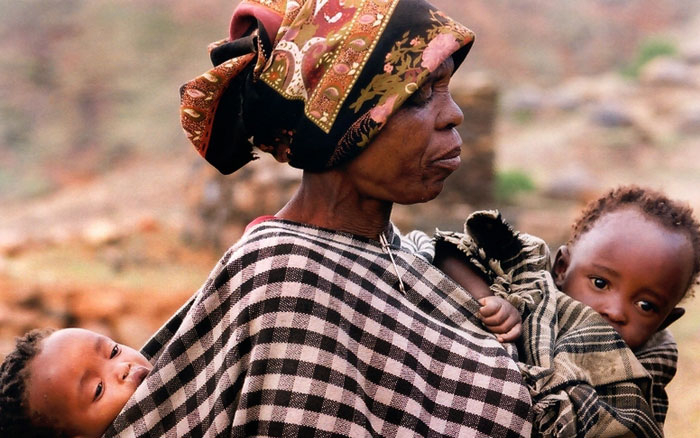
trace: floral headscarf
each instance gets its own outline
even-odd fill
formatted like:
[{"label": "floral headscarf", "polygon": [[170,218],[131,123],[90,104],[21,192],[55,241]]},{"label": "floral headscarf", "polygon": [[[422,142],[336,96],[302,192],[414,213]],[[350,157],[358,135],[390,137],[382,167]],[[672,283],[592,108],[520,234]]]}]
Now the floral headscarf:
[{"label": "floral headscarf", "polygon": [[457,68],[473,43],[473,33],[423,0],[243,0],[234,11],[228,39],[210,45],[210,55],[216,67],[186,84],[181,88],[181,120],[187,136],[202,156],[224,174],[232,173],[254,158],[253,146],[295,167],[315,171],[331,168],[351,159],[364,149],[389,118],[444,60],[452,56]]}]

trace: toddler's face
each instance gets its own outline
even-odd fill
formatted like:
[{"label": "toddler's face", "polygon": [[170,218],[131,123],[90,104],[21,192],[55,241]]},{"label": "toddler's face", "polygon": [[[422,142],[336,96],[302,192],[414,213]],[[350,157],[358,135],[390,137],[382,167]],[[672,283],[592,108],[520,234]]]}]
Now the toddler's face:
[{"label": "toddler's face", "polygon": [[130,397],[152,368],[149,362],[136,350],[116,343],[109,338],[87,330],[73,328],[56,331],[43,341],[41,352],[29,363],[28,401],[30,410],[56,422],[61,429],[79,437],[99,437],[116,417]]},{"label": "toddler's face", "polygon": [[605,214],[567,250],[560,251],[554,265],[555,282],[560,289],[575,299],[588,305],[602,315],[620,334],[633,351],[642,346],[658,329],[684,295],[692,275],[693,263],[693,248],[686,234],[667,229],[635,208],[627,208]]}]

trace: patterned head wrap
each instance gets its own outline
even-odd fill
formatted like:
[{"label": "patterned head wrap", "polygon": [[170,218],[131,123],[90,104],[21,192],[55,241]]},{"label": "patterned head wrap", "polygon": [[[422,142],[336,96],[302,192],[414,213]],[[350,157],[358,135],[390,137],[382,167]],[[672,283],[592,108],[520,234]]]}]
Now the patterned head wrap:
[{"label": "patterned head wrap", "polygon": [[446,58],[452,56],[456,67],[462,62],[473,42],[473,33],[423,0],[242,0],[235,10],[231,22],[229,38],[209,45],[214,68],[181,87],[181,120],[187,136],[201,155],[222,173],[230,174],[254,159],[253,146],[273,154],[277,160],[305,170],[317,171],[333,167],[351,159],[363,150],[388,119]]}]

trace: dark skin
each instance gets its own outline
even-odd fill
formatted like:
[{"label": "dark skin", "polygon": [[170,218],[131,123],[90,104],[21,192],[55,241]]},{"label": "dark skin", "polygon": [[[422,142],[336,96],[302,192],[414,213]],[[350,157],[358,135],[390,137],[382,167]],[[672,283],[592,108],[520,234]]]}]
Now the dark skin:
[{"label": "dark skin", "polygon": [[[684,309],[676,306],[684,296],[692,276],[693,252],[689,238],[685,234],[667,229],[633,208],[608,213],[570,247],[562,246],[557,252],[552,271],[555,283],[560,290],[594,309],[616,329],[632,350],[638,350],[656,332],[669,326],[685,313]],[[521,333],[521,319],[516,309],[506,301],[493,296],[482,276],[457,252],[448,250],[436,258],[435,264],[482,303],[481,316],[484,323],[502,342],[514,341]]]},{"label": "dark skin", "polygon": [[344,166],[317,173],[304,172],[301,185],[290,201],[277,213],[277,217],[359,235],[376,240],[388,228],[393,203],[410,204],[427,201],[436,197],[442,189],[445,180],[459,165],[461,139],[455,128],[464,119],[461,111],[450,95],[448,87],[454,65],[450,57],[434,71],[412,100],[393,114],[365,151]]},{"label": "dark skin", "polygon": [[678,319],[685,312],[676,306],[684,296],[692,278],[694,254],[691,241],[685,233],[667,228],[634,207],[609,212],[597,220],[592,228],[581,236],[569,247],[565,246],[559,249],[553,267],[553,276],[558,288],[575,299],[593,308],[615,328],[632,350],[638,349],[655,333]]},{"label": "dark skin", "polygon": [[446,250],[437,254],[434,264],[452,279],[472,295],[481,304],[479,316],[486,327],[495,334],[499,342],[512,342],[521,336],[522,322],[521,316],[515,307],[502,298],[494,296],[487,283],[473,266],[466,261],[457,251]]}]

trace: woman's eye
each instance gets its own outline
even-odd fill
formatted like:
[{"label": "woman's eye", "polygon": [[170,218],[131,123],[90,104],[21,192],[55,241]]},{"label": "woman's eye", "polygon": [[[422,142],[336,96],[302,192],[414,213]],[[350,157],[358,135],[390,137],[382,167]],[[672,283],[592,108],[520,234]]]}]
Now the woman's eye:
[{"label": "woman's eye", "polygon": [[101,381],[97,386],[95,391],[94,398],[93,400],[95,401],[99,399],[103,392],[103,384]]},{"label": "woman's eye", "polygon": [[110,354],[110,359],[113,358],[118,355],[119,351],[119,346],[117,345],[115,345],[112,350]]},{"label": "woman's eye", "polygon": [[647,301],[641,300],[637,302],[637,305],[642,311],[647,312],[651,312],[655,310],[656,308],[654,305]]},{"label": "woman's eye", "polygon": [[591,281],[594,287],[598,289],[604,289],[607,287],[608,283],[607,281],[601,278],[597,277],[593,277],[592,276]]},{"label": "woman's eye", "polygon": [[422,106],[428,103],[432,97],[433,92],[432,88],[432,84],[425,84],[415,92],[409,97],[408,104],[414,106]]}]

